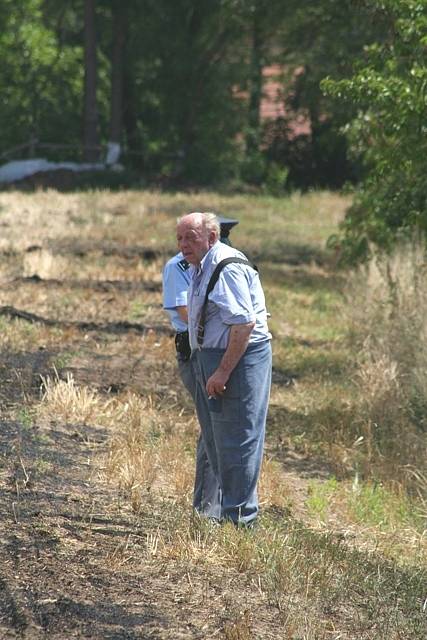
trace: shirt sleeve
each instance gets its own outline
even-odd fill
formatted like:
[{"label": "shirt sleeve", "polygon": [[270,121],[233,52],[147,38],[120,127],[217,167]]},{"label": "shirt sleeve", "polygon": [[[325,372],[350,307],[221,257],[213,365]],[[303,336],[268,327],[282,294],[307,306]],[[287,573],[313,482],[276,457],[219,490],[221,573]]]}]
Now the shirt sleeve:
[{"label": "shirt sleeve", "polygon": [[164,268],[163,273],[163,309],[173,309],[179,306],[187,306],[187,295],[189,284],[189,276],[174,263],[167,263]]},{"label": "shirt sleeve", "polygon": [[247,269],[239,265],[232,264],[226,266],[221,272],[218,281],[208,299],[215,304],[219,309],[222,322],[229,325],[250,323],[255,321],[256,318],[253,306],[250,290],[250,285],[251,277]]}]

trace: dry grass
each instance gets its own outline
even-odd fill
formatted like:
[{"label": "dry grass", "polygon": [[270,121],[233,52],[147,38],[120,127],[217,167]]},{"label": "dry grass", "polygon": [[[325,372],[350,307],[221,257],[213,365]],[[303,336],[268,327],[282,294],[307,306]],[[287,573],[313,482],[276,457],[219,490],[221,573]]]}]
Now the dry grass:
[{"label": "dry grass", "polygon": [[356,381],[359,395],[358,414],[361,425],[361,435],[365,442],[367,471],[373,473],[381,467],[384,477],[399,481],[427,495],[427,486],[424,480],[427,470],[426,422],[427,396],[427,276],[424,251],[419,244],[401,246],[392,257],[378,257],[362,272],[357,274],[352,291],[351,304],[347,308],[352,324],[354,345],[358,350]]},{"label": "dry grass", "polygon": [[111,402],[107,401],[94,391],[90,389],[76,385],[72,376],[68,374],[66,380],[55,379],[48,377],[43,380],[43,393],[41,402],[38,406],[38,418],[42,421],[48,421],[52,420],[62,423],[74,425],[98,425],[112,419]]},{"label": "dry grass", "polygon": [[90,287],[83,287],[51,286],[45,287],[35,296],[35,284],[22,284],[21,286],[3,290],[0,294],[0,304],[26,310],[48,319],[59,321],[110,323],[126,320],[132,322],[137,322],[143,319],[146,324],[159,324],[159,313],[161,309],[161,292],[139,291],[121,291],[112,287],[105,290],[95,290]]},{"label": "dry grass", "polygon": [[2,338],[2,347],[4,351],[24,351],[34,349],[35,346],[40,347],[57,347],[60,345],[64,345],[70,332],[65,332],[58,328],[53,329],[42,325],[30,324],[27,322],[19,319],[15,320],[7,320],[0,317],[0,330]]},{"label": "dry grass", "polygon": [[127,398],[117,402],[114,423],[115,432],[112,439],[106,469],[107,475],[130,495],[133,508],[137,512],[141,506],[144,494],[151,491],[177,498],[188,497],[192,488],[193,474],[193,463],[191,455],[177,455],[177,451],[182,451],[188,443],[194,442],[195,432],[195,421],[182,418],[179,408],[163,410],[153,405],[151,398],[143,399],[131,394]]},{"label": "dry grass", "polygon": [[[222,555],[224,565],[233,564],[238,571],[265,571],[264,560],[256,559],[253,538],[243,536],[231,526],[221,529],[221,536],[202,519],[193,520],[187,515],[182,523],[182,514],[190,509],[194,467],[194,444],[198,427],[193,417],[189,419],[177,406],[160,406],[151,398],[144,399],[133,394],[120,398],[108,399],[85,388],[77,388],[72,378],[65,381],[46,381],[43,399],[38,411],[38,419],[50,419],[55,415],[55,421],[75,426],[87,424],[107,427],[113,431],[107,459],[101,463],[105,476],[120,488],[129,501],[135,513],[139,513],[146,505],[147,497],[166,500],[179,516],[179,524],[174,524],[166,535],[158,534],[148,542],[152,555],[188,562],[217,563]],[[383,554],[399,561],[409,562],[427,552],[426,540],[422,532],[422,513],[416,514],[404,494],[393,493],[379,485],[331,482],[308,485],[307,509],[312,528],[322,530],[335,529],[356,539],[360,548],[381,550]],[[292,514],[294,510],[292,486],[286,484],[281,466],[277,461],[267,458],[264,463],[260,486],[263,509]]]},{"label": "dry grass", "polygon": [[237,218],[242,222],[233,232],[235,243],[246,248],[251,253],[264,247],[272,247],[271,235],[276,235],[276,239],[285,238],[284,247],[300,246],[321,249],[327,237],[336,227],[350,201],[338,195],[327,193],[314,193],[303,196],[295,194],[285,199],[279,199],[256,196],[222,196],[213,192],[204,192],[184,194],[165,194],[158,192],[127,192],[113,193],[102,191],[65,195],[52,190],[33,194],[23,194],[15,192],[0,194],[1,217],[9,232],[1,238],[0,249],[21,251],[30,246],[45,245],[48,239],[87,239],[117,242],[124,247],[138,243],[172,251],[175,247],[175,236],[174,223],[178,216],[194,210],[214,210]]},{"label": "dry grass", "polygon": [[[217,529],[190,512],[197,427],[191,404],[179,388],[171,340],[154,335],[123,337],[60,331],[2,320],[2,331],[7,349],[18,351],[48,344],[61,350],[68,367],[74,366],[77,378],[66,374],[67,367],[44,378],[41,402],[32,399],[35,420],[42,424],[57,423],[84,434],[94,429],[108,436],[105,456],[95,458],[94,472],[111,485],[131,505],[135,518],[144,521],[147,504],[156,512],[155,526],[147,527],[144,552],[151,561],[165,567],[178,563],[190,577],[196,568],[219,577],[227,570],[241,576],[247,592],[279,613],[284,637],[312,639],[343,638],[354,640],[422,638],[422,559],[425,552],[422,492],[425,482],[420,435],[411,420],[421,419],[425,389],[425,280],[409,286],[412,277],[421,278],[421,263],[401,281],[404,257],[387,271],[376,265],[376,272],[353,288],[349,305],[343,305],[344,278],[333,270],[333,257],[323,251],[324,242],[341,217],[348,201],[333,194],[294,195],[287,199],[236,196],[228,198],[217,194],[97,193],[63,196],[52,192],[29,195],[0,194],[1,218],[9,226],[0,248],[10,252],[1,259],[0,272],[3,285],[13,277],[37,274],[44,278],[146,280],[159,282],[163,257],[146,263],[133,255],[108,255],[99,250],[105,242],[127,247],[147,245],[168,255],[175,251],[174,219],[186,211],[212,208],[242,221],[233,233],[233,242],[260,263],[274,335],[274,380],[267,436],[268,451],[259,484],[263,514],[258,531],[240,531],[229,525]],[[160,294],[85,293],[79,288],[55,290],[22,286],[1,288],[0,304],[12,304],[59,318],[130,319],[146,322],[159,316]],[[256,621],[243,606],[231,607],[222,634],[230,640],[254,638]],[[108,381],[107,363],[133,364],[125,385],[114,394],[95,384],[98,377]],[[53,251],[53,243],[77,241],[96,241],[97,249],[81,257]],[[108,560],[119,570],[129,559],[126,541],[113,549]],[[323,475],[306,474],[310,463],[320,458]],[[348,341],[349,314],[342,309],[350,309],[356,342]],[[418,490],[417,510],[403,488]],[[404,309],[411,320],[403,331]],[[40,250],[25,252],[33,244],[40,244]],[[79,354],[65,358],[67,348]]]}]

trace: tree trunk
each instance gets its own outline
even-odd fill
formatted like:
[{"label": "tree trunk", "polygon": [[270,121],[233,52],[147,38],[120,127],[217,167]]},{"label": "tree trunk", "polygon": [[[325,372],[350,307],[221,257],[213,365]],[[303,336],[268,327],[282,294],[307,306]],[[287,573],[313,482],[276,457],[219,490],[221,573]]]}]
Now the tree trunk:
[{"label": "tree trunk", "polygon": [[[138,112],[136,106],[136,99],[135,76],[133,69],[128,66],[124,70],[124,87],[123,91],[124,99],[123,120],[124,136],[127,150],[137,152],[138,154],[142,152],[140,137],[138,129]],[[140,169],[143,167],[142,155],[129,156],[129,161],[132,161],[132,165]]]},{"label": "tree trunk", "polygon": [[113,32],[113,44],[111,65],[112,69],[111,84],[110,125],[110,143],[120,144],[121,138],[123,119],[123,101],[124,71],[124,52],[127,29],[127,18],[126,9],[121,2],[114,1],[112,8]]},{"label": "tree trunk", "polygon": [[248,132],[246,138],[246,147],[248,154],[258,151],[259,147],[260,129],[260,109],[262,93],[262,38],[260,24],[261,15],[256,10],[253,15],[250,72],[249,106],[248,123]]},{"label": "tree trunk", "polygon": [[88,162],[96,162],[99,158],[98,116],[97,105],[97,63],[96,40],[95,17],[95,0],[84,0],[84,64],[85,68],[84,79],[84,160]]}]

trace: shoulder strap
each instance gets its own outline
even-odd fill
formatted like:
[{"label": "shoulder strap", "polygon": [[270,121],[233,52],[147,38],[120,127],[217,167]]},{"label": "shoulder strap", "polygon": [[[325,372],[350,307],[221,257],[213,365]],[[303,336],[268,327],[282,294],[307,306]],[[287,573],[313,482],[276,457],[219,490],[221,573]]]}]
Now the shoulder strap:
[{"label": "shoulder strap", "polygon": [[230,257],[222,260],[217,264],[210,278],[207,288],[201,312],[198,326],[197,341],[200,348],[203,343],[205,322],[206,320],[206,308],[208,301],[208,297],[215,286],[222,270],[227,264],[236,263],[244,264],[258,271],[255,265],[246,259],[237,257]]},{"label": "shoulder strap", "polygon": [[229,257],[220,261],[216,266],[210,278],[206,292],[204,301],[204,305],[207,304],[208,298],[209,295],[215,286],[221,272],[223,268],[227,265],[231,263],[238,263],[245,264],[257,270],[255,266],[251,262],[246,259],[237,257]]}]

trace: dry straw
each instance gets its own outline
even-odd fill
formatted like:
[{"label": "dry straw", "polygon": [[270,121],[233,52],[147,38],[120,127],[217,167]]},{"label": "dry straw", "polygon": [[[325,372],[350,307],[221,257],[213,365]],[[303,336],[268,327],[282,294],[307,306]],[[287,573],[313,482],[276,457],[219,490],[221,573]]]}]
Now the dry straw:
[{"label": "dry straw", "polygon": [[[355,346],[358,350],[356,382],[359,390],[359,417],[362,423],[361,435],[365,440],[366,446],[365,471],[382,470],[386,477],[414,486],[426,474],[427,384],[427,274],[424,245],[416,243],[406,243],[399,246],[392,256],[379,255],[355,275],[349,289],[349,303],[346,309],[352,323]],[[413,473],[412,469],[418,469],[418,475]]]}]

